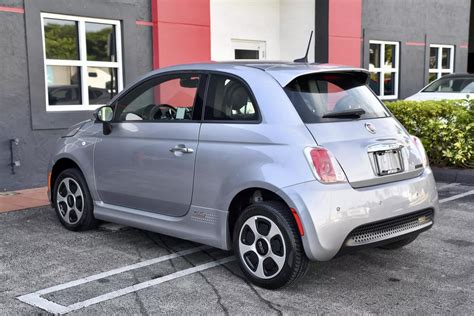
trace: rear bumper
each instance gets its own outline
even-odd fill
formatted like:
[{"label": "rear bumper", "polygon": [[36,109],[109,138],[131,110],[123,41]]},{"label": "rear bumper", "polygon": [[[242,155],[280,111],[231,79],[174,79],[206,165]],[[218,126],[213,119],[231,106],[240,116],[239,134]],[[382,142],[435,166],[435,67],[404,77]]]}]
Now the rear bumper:
[{"label": "rear bumper", "polygon": [[305,251],[309,259],[322,261],[331,259],[339,252],[362,246],[374,246],[406,236],[416,234],[431,227],[433,221],[410,226],[410,227],[386,234],[382,233],[373,240],[366,240],[363,245],[349,242],[350,235],[355,229],[367,224],[386,220],[392,218],[400,218],[407,214],[429,209],[433,210],[433,217],[439,209],[437,192],[431,168],[427,168],[421,176],[412,179],[381,185],[357,189],[352,188],[348,183],[328,185],[324,185],[316,181],[307,182],[283,188],[279,193],[284,196],[288,203],[297,210],[303,225],[304,233],[302,239]]}]

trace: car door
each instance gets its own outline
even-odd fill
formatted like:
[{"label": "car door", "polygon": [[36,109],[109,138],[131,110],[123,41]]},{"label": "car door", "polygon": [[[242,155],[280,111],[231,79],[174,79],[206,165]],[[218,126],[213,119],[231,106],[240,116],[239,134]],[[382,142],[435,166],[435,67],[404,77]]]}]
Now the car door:
[{"label": "car door", "polygon": [[176,73],[156,77],[145,81],[129,91],[114,104],[114,118],[111,133],[107,135],[100,134],[95,146],[94,157],[94,167],[96,187],[100,198],[105,203],[145,211],[172,216],[184,216],[190,207],[192,197],[195,156],[197,151],[202,105],[202,91],[205,85],[206,75],[194,73]]}]

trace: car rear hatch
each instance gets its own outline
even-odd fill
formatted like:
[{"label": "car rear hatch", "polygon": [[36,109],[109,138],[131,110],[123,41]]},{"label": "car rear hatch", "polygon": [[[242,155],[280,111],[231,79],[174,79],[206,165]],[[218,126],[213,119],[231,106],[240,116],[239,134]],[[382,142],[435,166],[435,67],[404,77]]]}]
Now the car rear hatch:
[{"label": "car rear hatch", "polygon": [[417,177],[423,172],[423,162],[422,157],[411,137],[369,89],[365,84],[368,74],[360,71],[355,72],[345,71],[307,74],[298,77],[289,83],[284,89],[318,145],[326,148],[334,155],[341,166],[351,186],[358,188],[370,186]]},{"label": "car rear hatch", "polygon": [[[412,140],[392,117],[386,118],[361,120],[324,124],[306,124],[317,144],[330,150],[336,158],[343,169],[350,184],[356,188],[369,186],[407,179],[419,176],[423,170],[422,160]],[[377,130],[373,135],[368,128]]]}]

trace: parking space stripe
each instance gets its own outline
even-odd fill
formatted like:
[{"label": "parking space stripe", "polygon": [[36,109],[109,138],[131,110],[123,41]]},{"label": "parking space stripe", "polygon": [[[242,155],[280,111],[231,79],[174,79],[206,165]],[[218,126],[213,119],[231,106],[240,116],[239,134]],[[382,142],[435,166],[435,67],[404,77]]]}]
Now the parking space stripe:
[{"label": "parking space stripe", "polygon": [[144,261],[139,262],[134,264],[122,267],[108,271],[93,275],[80,279],[69,282],[44,289],[34,292],[39,295],[43,295],[62,290],[72,287],[80,285],[93,281],[104,278],[121,273],[133,270],[165,261],[187,255],[212,248],[208,246],[200,246],[167,255]]},{"label": "parking space stripe", "polygon": [[78,310],[98,303],[112,299],[154,286],[166,282],[185,276],[221,265],[235,260],[235,256],[230,256],[183,270],[178,271],[162,277],[140,283],[121,289],[104,294],[90,299],[67,306],[65,306],[55,303],[39,296],[41,291],[28,294],[18,297],[19,300],[30,305],[35,306],[48,312],[55,314],[63,314]]},{"label": "parking space stripe", "polygon": [[474,194],[474,190],[473,190],[466,192],[462,193],[446,198],[439,200],[440,205],[442,203],[443,203],[454,200],[464,197],[469,195]]},{"label": "parking space stripe", "polygon": [[438,187],[438,190],[442,190],[452,187],[457,186],[460,184],[458,183],[450,183],[448,184],[442,185]]},{"label": "parking space stripe", "polygon": [[30,305],[35,306],[44,310],[50,313],[57,314],[63,314],[71,311],[68,307],[55,303],[43,298],[38,295],[34,293],[31,293],[17,298],[19,299],[19,300]]},{"label": "parking space stripe", "polygon": [[71,311],[69,307],[57,304],[41,297],[43,295],[73,287],[108,277],[125,272],[137,269],[172,259],[184,256],[204,250],[212,248],[208,246],[200,246],[198,247],[192,248],[167,255],[143,261],[130,265],[118,268],[76,280],[50,287],[31,293],[17,297],[19,300],[31,305],[36,306],[51,313],[59,314]]},{"label": "parking space stripe", "polygon": [[71,305],[67,307],[70,311],[77,310],[95,304],[115,298],[128,294],[153,286],[169,281],[188,275],[205,270],[230,262],[235,260],[235,256],[230,256],[222,259],[203,264],[190,268],[183,270],[178,271],[162,277],[140,283],[118,290],[111,292],[80,302]]}]

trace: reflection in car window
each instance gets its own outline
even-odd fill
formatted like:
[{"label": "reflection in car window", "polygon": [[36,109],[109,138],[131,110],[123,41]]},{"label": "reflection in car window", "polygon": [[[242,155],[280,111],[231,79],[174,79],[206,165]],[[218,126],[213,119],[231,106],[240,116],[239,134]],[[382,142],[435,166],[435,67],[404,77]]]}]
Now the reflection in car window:
[{"label": "reflection in car window", "polygon": [[209,85],[205,113],[205,120],[230,121],[258,121],[258,114],[256,108],[251,99],[248,91],[245,85],[236,79],[221,75],[212,75]]},{"label": "reflection in car window", "polygon": [[451,92],[474,93],[474,78],[464,78],[442,78],[434,82],[424,89],[422,92],[443,92],[441,93]]},{"label": "reflection in car window", "polygon": [[147,81],[134,89],[118,101],[115,111],[115,119],[121,121],[173,121],[192,120],[194,107],[195,106],[200,79],[199,75],[182,74],[152,79]]},{"label": "reflection in car window", "polygon": [[302,76],[297,78],[287,85],[284,89],[292,103],[293,103],[301,118],[306,123],[314,123],[338,120],[343,118],[323,118],[324,115],[343,111],[361,109],[366,112],[359,116],[363,119],[385,117],[389,116],[389,114],[378,99],[369,89],[365,84],[365,75],[337,73],[329,73],[325,74],[314,74]]}]

